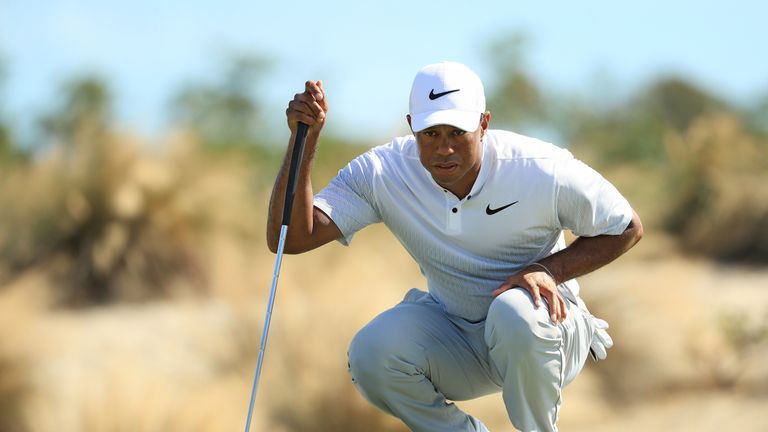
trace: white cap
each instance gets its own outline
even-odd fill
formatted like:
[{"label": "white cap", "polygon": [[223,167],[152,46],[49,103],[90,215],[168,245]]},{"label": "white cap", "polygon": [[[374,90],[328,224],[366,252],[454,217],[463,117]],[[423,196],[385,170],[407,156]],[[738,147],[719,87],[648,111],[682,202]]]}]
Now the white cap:
[{"label": "white cap", "polygon": [[477,75],[465,65],[454,62],[443,62],[428,65],[419,70],[414,79],[410,95],[409,109],[412,131],[417,132],[435,125],[445,124],[457,127],[463,130],[473,132],[479,127],[481,116],[486,110],[484,90],[483,84]]}]

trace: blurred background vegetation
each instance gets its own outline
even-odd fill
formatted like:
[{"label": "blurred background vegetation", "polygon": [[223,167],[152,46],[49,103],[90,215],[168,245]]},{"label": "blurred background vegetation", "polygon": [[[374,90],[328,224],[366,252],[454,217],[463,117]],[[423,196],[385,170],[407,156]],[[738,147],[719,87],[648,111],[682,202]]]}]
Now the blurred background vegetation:
[{"label": "blurred background vegetation", "polygon": [[745,107],[735,106],[720,95],[680,76],[659,76],[624,99],[607,106],[602,101],[579,98],[566,94],[547,94],[544,83],[539,83],[525,67],[525,39],[517,34],[491,44],[489,59],[492,63],[496,85],[488,90],[494,125],[519,130],[553,129],[561,146],[566,146],[579,157],[610,177],[618,170],[633,170],[636,175],[631,184],[622,187],[645,189],[657,205],[649,206],[651,229],[663,229],[670,233],[687,252],[723,261],[764,264],[768,262],[766,229],[768,194],[768,113],[765,107],[768,89],[762,103]]},{"label": "blurred background vegetation", "polygon": [[[57,430],[226,430],[224,417],[239,428],[262,320],[252,312],[263,308],[264,288],[254,298],[253,285],[266,286],[272,258],[263,248],[264,215],[268,194],[286,145],[265,139],[264,105],[257,92],[271,65],[256,53],[232,58],[213,81],[190,83],[178,89],[167,110],[174,123],[160,144],[114,127],[114,97],[107,77],[88,74],[66,78],[46,110],[34,114],[38,119],[34,145],[23,145],[3,109],[3,70],[0,58],[0,297],[0,328],[0,396],[0,431],[44,431],[54,424],[36,417],[35,409],[65,406],[64,400],[83,402]],[[644,258],[665,262],[684,257],[730,268],[763,269],[768,262],[768,90],[755,106],[740,106],[682,76],[660,76],[620,100],[603,101],[600,94],[553,94],[526,66],[526,42],[520,35],[508,35],[489,44],[487,59],[492,71],[487,90],[494,127],[535,133],[540,130],[606,175],[628,196],[646,222],[646,231],[662,238]],[[339,334],[311,333],[313,310],[334,310],[319,290],[290,297],[291,307],[275,325],[275,359],[266,386],[299,388],[268,391],[268,409],[260,410],[260,430],[312,431],[403,430],[398,424],[369,408],[347,383],[343,368],[327,366],[317,345],[305,346],[306,332],[328,342],[341,356],[350,335],[377,311],[392,304],[405,286],[394,286],[391,296],[338,324]],[[720,314],[716,332],[731,354],[724,360],[685,344],[685,359],[710,372],[704,383],[672,378],[649,390],[649,380],[626,380],[627,373],[662,373],[647,369],[665,361],[622,347],[596,373],[607,404],[613,396],[622,400],[685,386],[732,389],[747,379],[750,394],[768,394],[768,373],[747,373],[757,353],[766,352],[766,320],[744,321]],[[38,370],[28,366],[52,353],[39,347],[59,332],[77,342],[94,332],[91,353],[129,351],[127,367],[141,377],[145,359],[129,360],[138,352],[163,359],[164,348],[143,345],[154,340],[171,351],[184,350],[166,364],[158,361],[168,382],[154,383],[151,409],[125,389],[131,385],[116,377],[106,390],[91,382],[76,398],[39,384],[68,373],[54,365]],[[343,137],[326,135],[315,162],[315,187],[321,187],[351,158],[377,143],[352,143]],[[301,269],[282,278],[296,292],[303,285],[345,283],[344,272],[334,273],[346,258],[333,246],[310,257],[326,274]],[[98,413],[99,394],[117,397],[116,405],[141,406],[140,416],[129,410],[108,418]],[[377,260],[392,257],[367,256],[364,276],[375,279]],[[595,309],[611,314],[611,295],[595,299]],[[200,357],[183,373],[176,371],[189,356]],[[136,307],[155,321],[131,320]],[[169,310],[185,310],[190,319],[177,317]],[[199,421],[184,419],[180,413],[197,413]],[[137,325],[149,328],[133,340]],[[88,318],[80,328],[72,316]],[[393,245],[374,233],[378,244]],[[194,336],[178,330],[188,324]],[[101,336],[97,328],[118,332]],[[357,305],[371,300],[361,293]],[[40,306],[24,311],[21,303]],[[124,317],[125,325],[110,320]]]}]

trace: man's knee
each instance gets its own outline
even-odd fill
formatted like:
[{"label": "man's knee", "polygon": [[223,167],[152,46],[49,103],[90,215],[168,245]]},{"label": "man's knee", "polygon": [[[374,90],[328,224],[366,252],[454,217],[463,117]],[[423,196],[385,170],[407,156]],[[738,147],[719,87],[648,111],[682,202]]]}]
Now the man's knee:
[{"label": "man's knee", "polygon": [[409,339],[399,326],[391,322],[383,322],[374,320],[358,332],[353,339],[348,350],[349,372],[353,382],[362,395],[370,402],[386,412],[392,413],[390,405],[392,395],[398,393],[406,380],[402,377],[414,377],[423,372],[416,365],[421,363],[418,353],[414,353],[413,344],[409,343]]},{"label": "man's knee", "polygon": [[522,288],[516,288],[503,293],[493,300],[489,309],[486,324],[486,342],[491,345],[512,343],[516,349],[524,351],[532,349],[534,344],[543,339],[549,339],[556,336],[553,332],[553,327],[550,322],[544,306],[537,310],[530,294]]},{"label": "man's knee", "polygon": [[382,347],[377,343],[375,333],[367,325],[356,334],[351,343],[348,352],[349,371],[352,376],[352,380],[357,384],[369,382],[380,378],[380,374],[384,369],[384,357],[386,354],[382,351]]},{"label": "man's knee", "polygon": [[392,379],[389,374],[405,373],[411,375],[422,372],[418,365],[422,364],[424,355],[423,349],[413,342],[403,328],[392,322],[383,322],[374,320],[359,331],[352,340],[348,352],[349,369],[353,380],[356,384],[364,386],[371,385],[384,385]]}]

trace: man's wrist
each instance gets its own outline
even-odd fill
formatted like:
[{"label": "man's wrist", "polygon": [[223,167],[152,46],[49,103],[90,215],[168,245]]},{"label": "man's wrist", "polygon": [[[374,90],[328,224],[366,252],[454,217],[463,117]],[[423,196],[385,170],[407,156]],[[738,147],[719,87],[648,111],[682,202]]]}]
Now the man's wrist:
[{"label": "man's wrist", "polygon": [[552,279],[555,283],[557,286],[558,282],[554,275],[549,269],[548,267],[543,264],[539,262],[534,262],[529,265],[532,266],[539,267],[545,271]]}]

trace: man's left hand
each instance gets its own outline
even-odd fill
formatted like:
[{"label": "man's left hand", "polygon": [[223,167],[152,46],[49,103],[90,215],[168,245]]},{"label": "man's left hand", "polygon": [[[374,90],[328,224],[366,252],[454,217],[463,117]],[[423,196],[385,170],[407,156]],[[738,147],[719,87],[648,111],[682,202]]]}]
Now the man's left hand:
[{"label": "man's left hand", "polygon": [[537,309],[542,305],[541,297],[544,297],[547,301],[550,317],[553,323],[559,323],[565,320],[567,313],[565,302],[558,292],[557,285],[551,276],[540,268],[534,266],[530,266],[510,277],[491,294],[494,298],[508,290],[519,287],[524,289],[529,292]]}]

